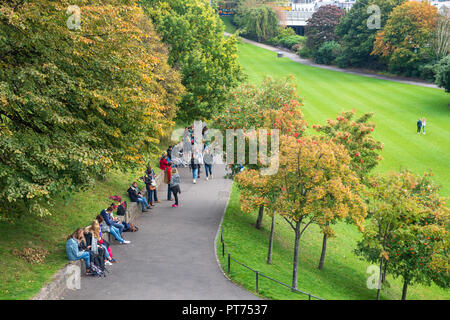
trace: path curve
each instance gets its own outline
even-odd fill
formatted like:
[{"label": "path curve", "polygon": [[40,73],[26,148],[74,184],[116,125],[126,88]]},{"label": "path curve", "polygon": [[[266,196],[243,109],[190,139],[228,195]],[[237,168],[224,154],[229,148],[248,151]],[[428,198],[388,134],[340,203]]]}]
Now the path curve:
[{"label": "path curve", "polygon": [[169,299],[217,300],[228,299],[259,299],[255,295],[234,284],[224,276],[216,260],[215,247],[215,240],[231,189],[232,181],[224,178],[225,170],[224,165],[216,165],[214,169],[215,179],[206,182],[203,167],[201,179],[194,186],[189,168],[180,168],[181,184],[180,207],[171,208],[172,202],[167,201],[167,185],[163,184],[158,191],[158,196],[161,201],[150,213],[139,217],[136,222],[140,229],[135,233],[123,233],[125,239],[132,241],[130,245],[112,244],[112,250],[119,263],[107,267],[110,272],[106,278],[98,278],[82,277],[81,289],[76,291],[68,290],[63,294],[63,299],[140,299]]},{"label": "path curve", "polygon": [[[310,66],[349,74],[353,74],[377,79],[384,80],[413,85],[424,87],[433,88],[443,90],[443,89],[434,84],[423,81],[419,81],[403,79],[398,77],[390,76],[385,76],[377,74],[368,73],[360,71],[349,69],[344,69],[332,66],[317,64],[308,59],[303,59],[298,55],[289,50],[261,43],[238,36],[242,41],[273,52],[282,52],[285,57],[290,59],[295,62]],[[225,32],[223,33],[227,36],[232,34]]]}]

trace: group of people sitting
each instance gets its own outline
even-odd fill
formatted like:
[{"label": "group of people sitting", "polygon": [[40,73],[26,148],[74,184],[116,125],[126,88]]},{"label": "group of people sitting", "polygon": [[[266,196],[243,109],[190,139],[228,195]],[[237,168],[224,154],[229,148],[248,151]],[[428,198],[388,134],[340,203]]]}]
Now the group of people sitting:
[{"label": "group of people sitting", "polygon": [[[137,231],[138,228],[115,217],[113,212],[119,208],[126,206],[125,201],[118,205],[113,203],[107,208],[102,210],[99,215],[95,218],[89,226],[85,228],[78,228],[71,234],[67,237],[66,250],[69,260],[74,261],[84,259],[86,266],[86,275],[102,275],[106,269],[104,265],[111,265],[118,261],[113,258],[113,254],[111,248],[110,243],[102,237],[105,232],[109,232],[120,244],[129,244],[131,241],[124,240],[122,236],[122,232],[127,231]],[[115,199],[121,200],[119,196],[114,196]]]},{"label": "group of people sitting", "polygon": [[[125,231],[136,231],[139,229],[132,224],[121,220],[113,215],[116,210],[118,215],[125,215],[127,205],[125,200],[123,202],[120,196],[110,196],[116,203],[111,203],[108,208],[103,209],[87,228],[78,228],[71,234],[67,237],[66,250],[69,260],[74,261],[84,259],[86,266],[86,275],[104,275],[105,265],[111,265],[118,261],[113,256],[111,249],[110,243],[101,236],[107,232],[112,236],[121,244],[128,244],[131,242],[123,239],[122,234]],[[127,191],[131,202],[136,202],[140,204],[143,212],[153,209],[156,203],[162,202],[158,199],[156,176],[155,172],[149,164],[145,172],[145,175],[140,178],[145,184],[147,193],[147,197],[140,191],[137,182],[133,182]],[[181,179],[177,168],[172,159],[173,146],[170,146],[160,159],[160,168],[164,173],[164,183],[168,185],[167,198],[168,201],[175,201],[172,207],[179,207],[179,202],[178,196],[181,192],[180,185]],[[212,171],[213,157],[207,147],[202,154],[195,149],[192,153],[190,167],[193,173],[193,180],[196,184],[196,179],[200,177],[200,169],[202,164],[204,164],[206,173],[206,181],[209,177],[212,179]]]}]

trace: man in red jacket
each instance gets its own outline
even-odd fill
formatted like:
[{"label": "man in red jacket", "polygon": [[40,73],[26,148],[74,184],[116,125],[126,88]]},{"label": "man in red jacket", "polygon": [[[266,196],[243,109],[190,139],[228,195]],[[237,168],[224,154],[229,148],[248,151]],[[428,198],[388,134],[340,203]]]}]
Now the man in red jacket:
[{"label": "man in red jacket", "polygon": [[173,199],[171,196],[172,194],[170,186],[171,174],[172,167],[172,163],[173,162],[169,161],[164,171],[164,181],[168,186],[168,194],[167,199],[168,201],[172,201]]},{"label": "man in red jacket", "polygon": [[163,171],[165,171],[168,165],[167,155],[166,151],[162,156],[162,158],[160,160],[160,169]]}]

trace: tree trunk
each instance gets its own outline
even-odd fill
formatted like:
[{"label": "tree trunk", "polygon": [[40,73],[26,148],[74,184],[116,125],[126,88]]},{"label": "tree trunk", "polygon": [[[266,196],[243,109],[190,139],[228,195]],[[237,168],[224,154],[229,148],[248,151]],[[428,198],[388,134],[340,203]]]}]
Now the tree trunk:
[{"label": "tree trunk", "polygon": [[406,300],[407,292],[408,282],[405,278],[404,280],[402,294],[402,298],[400,299],[405,300]]},{"label": "tree trunk", "polygon": [[324,233],[323,238],[322,250],[320,259],[318,267],[318,269],[322,270],[324,265],[325,257],[326,253],[327,241],[327,235],[328,234]]},{"label": "tree trunk", "polygon": [[296,223],[295,234],[294,254],[293,265],[293,272],[292,287],[297,290],[298,274],[298,263],[299,249],[300,231],[300,227],[301,223],[300,221]]},{"label": "tree trunk", "polygon": [[384,284],[386,281],[386,277],[388,265],[388,261],[386,261],[385,265],[384,263],[384,268],[382,276],[382,283]]},{"label": "tree trunk", "polygon": [[259,207],[259,211],[256,223],[256,227],[257,229],[261,229],[263,217],[264,209],[264,205],[262,205]]},{"label": "tree trunk", "polygon": [[270,264],[272,264],[272,257],[273,241],[274,235],[275,217],[275,212],[273,212],[271,228],[270,234],[269,247],[267,263]]},{"label": "tree trunk", "polygon": [[381,257],[380,260],[379,277],[378,281],[377,294],[377,300],[380,300],[381,290],[381,284],[382,286],[381,280],[383,268],[383,257]]}]

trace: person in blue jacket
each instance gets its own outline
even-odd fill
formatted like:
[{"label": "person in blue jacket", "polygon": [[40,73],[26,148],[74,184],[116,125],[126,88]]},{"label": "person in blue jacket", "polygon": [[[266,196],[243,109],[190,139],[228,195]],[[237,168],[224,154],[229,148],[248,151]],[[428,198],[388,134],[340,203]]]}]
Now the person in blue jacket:
[{"label": "person in blue jacket", "polygon": [[86,264],[86,269],[88,273],[90,269],[90,255],[88,251],[86,251],[80,250],[79,245],[82,240],[84,237],[84,230],[81,228],[77,228],[75,232],[68,236],[68,239],[66,243],[66,250],[68,257],[69,261],[74,261],[84,259]]},{"label": "person in blue jacket", "polygon": [[112,219],[110,213],[113,212],[115,206],[113,202],[108,208],[101,211],[100,214],[103,218],[105,222],[110,228],[113,227],[117,228],[120,235],[122,235],[122,233],[124,229],[124,225],[119,223],[118,223]]},{"label": "person in blue jacket", "polygon": [[421,133],[422,123],[421,119],[419,118],[417,122],[417,134],[420,134]]}]

